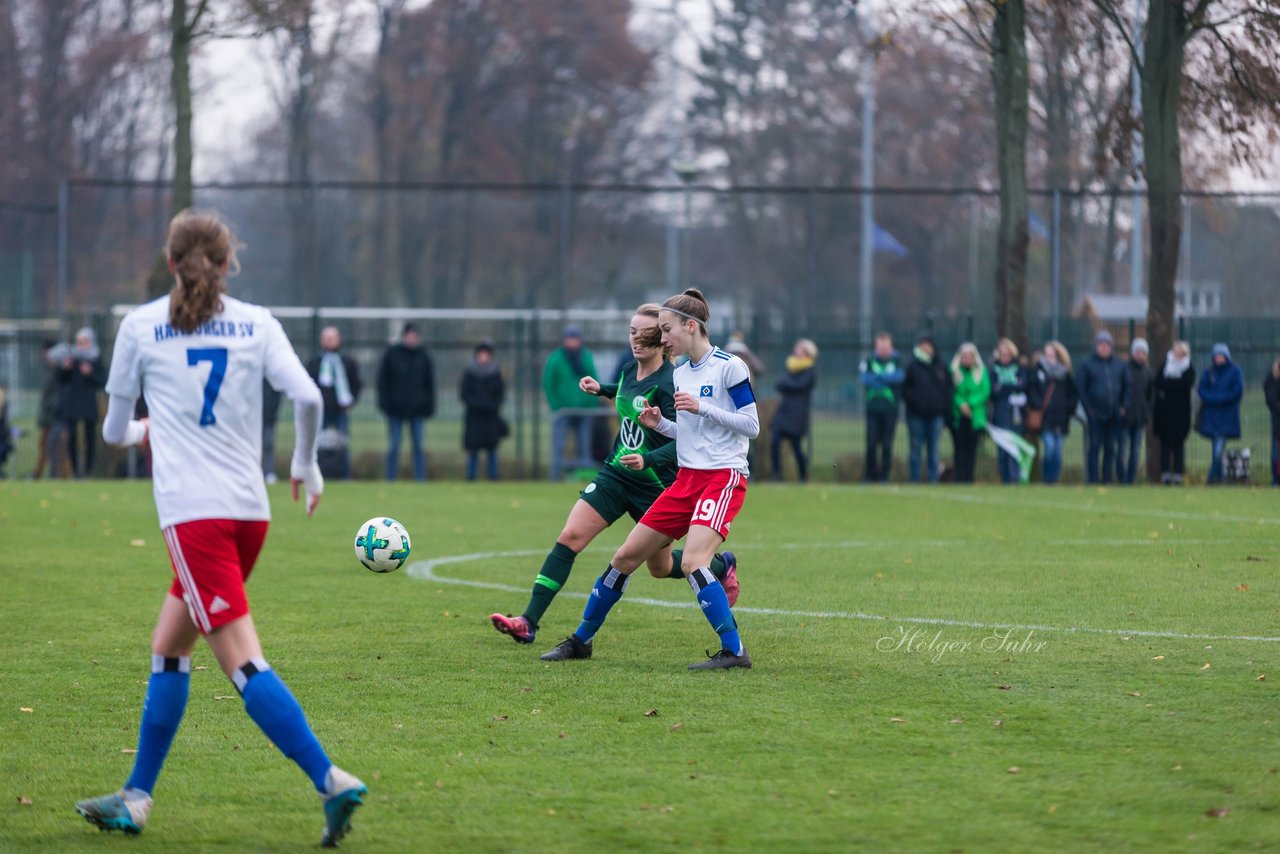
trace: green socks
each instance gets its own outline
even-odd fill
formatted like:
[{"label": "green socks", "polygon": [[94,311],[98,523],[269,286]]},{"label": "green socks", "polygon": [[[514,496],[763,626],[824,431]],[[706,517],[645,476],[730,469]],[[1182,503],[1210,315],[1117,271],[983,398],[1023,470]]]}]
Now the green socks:
[{"label": "green socks", "polygon": [[577,554],[567,546],[557,542],[547,556],[533,586],[530,600],[523,614],[532,629],[537,628],[543,615],[569,576]]}]

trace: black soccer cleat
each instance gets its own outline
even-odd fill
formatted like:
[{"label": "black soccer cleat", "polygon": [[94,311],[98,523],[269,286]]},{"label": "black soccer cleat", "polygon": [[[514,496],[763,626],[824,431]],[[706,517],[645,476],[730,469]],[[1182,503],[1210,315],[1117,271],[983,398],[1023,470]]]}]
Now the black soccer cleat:
[{"label": "black soccer cleat", "polygon": [[575,659],[587,659],[591,658],[593,648],[591,642],[582,642],[576,636],[571,634],[555,648],[539,657],[543,661],[557,661]]},{"label": "black soccer cleat", "polygon": [[706,660],[688,665],[688,669],[693,670],[732,668],[739,667],[748,669],[752,667],[752,662],[744,647],[742,654],[738,655],[726,649],[722,649],[713,654],[709,654]]}]

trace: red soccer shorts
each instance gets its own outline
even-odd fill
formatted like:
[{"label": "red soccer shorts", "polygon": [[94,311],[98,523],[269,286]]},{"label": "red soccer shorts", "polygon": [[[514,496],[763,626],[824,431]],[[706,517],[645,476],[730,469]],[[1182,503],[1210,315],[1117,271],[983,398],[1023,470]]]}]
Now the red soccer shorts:
[{"label": "red soccer shorts", "polygon": [[201,519],[178,524],[162,529],[176,577],[170,588],[171,594],[185,601],[193,621],[203,636],[249,613],[245,584],[263,546],[269,522],[220,519]]},{"label": "red soccer shorts", "polygon": [[744,502],[748,478],[733,469],[699,470],[681,468],[673,484],[661,494],[639,522],[675,540],[683,538],[692,526],[698,525],[714,529],[722,538],[727,539],[731,523]]}]

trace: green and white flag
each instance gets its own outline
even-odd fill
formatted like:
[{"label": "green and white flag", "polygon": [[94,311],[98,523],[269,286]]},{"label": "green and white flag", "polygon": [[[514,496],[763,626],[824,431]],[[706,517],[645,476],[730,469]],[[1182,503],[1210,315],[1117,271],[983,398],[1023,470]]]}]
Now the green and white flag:
[{"label": "green and white flag", "polygon": [[1029,483],[1031,469],[1036,453],[1035,446],[1013,431],[988,424],[986,430],[998,447],[1016,458],[1019,465],[1020,483]]}]

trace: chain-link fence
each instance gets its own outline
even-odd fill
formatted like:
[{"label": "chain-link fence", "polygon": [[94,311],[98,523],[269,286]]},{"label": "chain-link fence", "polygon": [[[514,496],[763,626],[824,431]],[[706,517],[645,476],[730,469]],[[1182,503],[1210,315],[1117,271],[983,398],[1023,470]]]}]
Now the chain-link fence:
[{"label": "chain-link fence", "polygon": [[[857,367],[870,345],[863,332],[886,329],[905,353],[919,331],[929,329],[947,357],[966,339],[988,352],[995,345],[993,278],[998,210],[995,196],[983,190],[876,191],[873,277],[860,281],[861,192],[804,187],[719,190],[707,187],[314,184],[307,186],[248,183],[199,187],[197,205],[220,210],[242,240],[243,273],[230,283],[237,296],[266,305],[296,307],[283,319],[301,354],[312,354],[320,324],[335,323],[369,379],[406,313],[426,307],[468,313],[421,314],[426,340],[435,358],[441,408],[427,431],[438,474],[459,470],[461,419],[456,383],[478,337],[493,337],[509,383],[509,417],[517,429],[502,450],[512,474],[532,475],[546,469],[547,415],[539,390],[541,365],[570,315],[582,326],[602,372],[623,352],[630,309],[693,284],[709,294],[717,342],[738,328],[771,370],[757,381],[767,406],[793,340],[812,337],[821,347],[812,446],[815,478],[857,479],[862,469],[861,391]],[[116,325],[110,306],[137,303],[162,242],[170,205],[167,185],[71,180],[55,206],[0,207],[0,316],[20,321],[1,334],[0,383],[10,387],[10,420],[31,431],[42,374],[41,341],[69,336],[81,323],[95,327],[108,348]],[[1270,428],[1259,388],[1280,344],[1280,290],[1272,280],[1280,264],[1280,195],[1188,195],[1178,289],[1184,312],[1179,325],[1202,370],[1210,343],[1225,340],[1246,372],[1245,443],[1265,458]],[[1132,241],[1132,200],[1126,193],[1041,193],[1032,195],[1027,296],[1028,338],[1037,343],[1057,336],[1078,359],[1088,352],[1096,328],[1110,327],[1122,346],[1143,329],[1142,300],[1125,299],[1144,270],[1143,240]],[[386,438],[370,391],[354,410],[356,471],[372,475]],[[1067,478],[1078,477],[1081,455],[1077,428],[1067,446]],[[1191,469],[1207,469],[1208,448],[1193,436],[1189,444]],[[24,475],[35,459],[29,435],[10,469]],[[858,312],[865,283],[873,310],[866,323]],[[756,455],[758,472],[767,470],[767,435]],[[978,476],[995,476],[989,447]],[[906,458],[905,429],[900,424],[896,455]],[[370,309],[362,318],[323,306]]]}]

